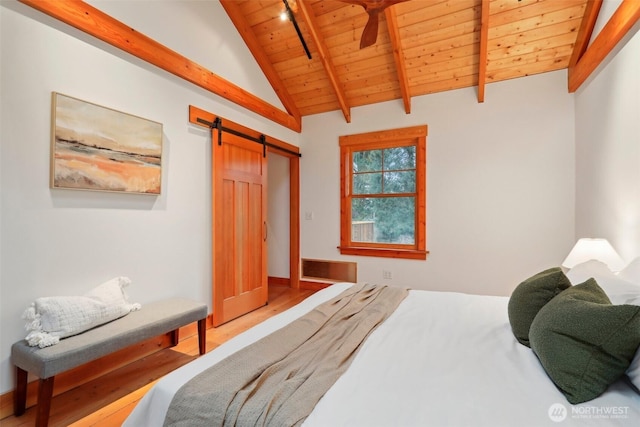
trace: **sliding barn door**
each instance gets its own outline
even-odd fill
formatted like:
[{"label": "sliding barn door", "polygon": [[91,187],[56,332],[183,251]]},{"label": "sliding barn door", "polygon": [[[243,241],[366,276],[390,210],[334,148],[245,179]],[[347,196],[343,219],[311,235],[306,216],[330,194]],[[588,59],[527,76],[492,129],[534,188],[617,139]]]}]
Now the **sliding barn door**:
[{"label": "sliding barn door", "polygon": [[217,326],[266,304],[268,296],[267,279],[266,237],[267,181],[267,164],[262,145],[229,133],[222,133],[222,145],[218,144],[218,132],[214,129],[212,133],[213,149],[213,173],[213,325]]}]

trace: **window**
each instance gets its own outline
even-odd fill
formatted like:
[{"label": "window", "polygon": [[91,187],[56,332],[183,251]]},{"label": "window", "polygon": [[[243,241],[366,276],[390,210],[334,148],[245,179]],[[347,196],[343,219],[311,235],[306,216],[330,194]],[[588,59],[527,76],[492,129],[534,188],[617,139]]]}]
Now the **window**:
[{"label": "window", "polygon": [[427,125],[407,128],[340,137],[341,169],[341,240],[339,248],[342,254],[419,259],[426,259],[426,165],[426,145]]}]

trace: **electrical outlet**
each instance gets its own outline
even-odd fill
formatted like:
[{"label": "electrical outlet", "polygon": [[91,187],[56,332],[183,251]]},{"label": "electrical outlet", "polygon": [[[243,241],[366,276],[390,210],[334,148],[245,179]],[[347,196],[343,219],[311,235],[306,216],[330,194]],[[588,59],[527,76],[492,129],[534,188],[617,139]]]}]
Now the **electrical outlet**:
[{"label": "electrical outlet", "polygon": [[305,220],[313,220],[314,217],[314,213],[312,211],[308,211],[306,212],[305,213]]},{"label": "electrical outlet", "polygon": [[385,270],[383,270],[383,279],[389,280],[392,279],[392,275],[391,271]]}]

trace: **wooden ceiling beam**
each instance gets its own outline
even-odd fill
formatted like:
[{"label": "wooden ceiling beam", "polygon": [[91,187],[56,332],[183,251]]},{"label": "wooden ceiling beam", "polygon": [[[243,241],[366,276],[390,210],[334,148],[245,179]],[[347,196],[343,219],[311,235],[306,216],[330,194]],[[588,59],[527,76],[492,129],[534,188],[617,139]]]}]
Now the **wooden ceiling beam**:
[{"label": "wooden ceiling beam", "polygon": [[487,73],[488,49],[489,16],[490,10],[490,0],[482,0],[481,7],[481,20],[480,35],[479,50],[478,73],[478,102],[483,104],[485,96],[486,74]]},{"label": "wooden ceiling beam", "polygon": [[569,64],[570,69],[574,67],[586,51],[590,41],[593,31],[603,0],[588,0],[584,14],[578,32]]},{"label": "wooden ceiling beam", "polygon": [[292,115],[298,122],[301,122],[301,114],[289,92],[276,71],[264,50],[262,49],[258,40],[249,23],[242,12],[237,1],[229,0],[219,0],[222,6],[238,31],[245,43],[256,60],[263,73],[269,82],[288,113]]},{"label": "wooden ceiling beam", "polygon": [[326,72],[332,87],[334,91],[341,109],[347,123],[351,123],[351,113],[347,98],[338,78],[338,74],[331,59],[331,56],[324,40],[319,30],[319,26],[310,5],[307,4],[307,0],[297,0],[298,10],[306,24],[312,39],[317,49],[320,60]]},{"label": "wooden ceiling beam", "polygon": [[385,16],[389,33],[399,85],[406,115],[411,113],[411,97],[406,68],[406,63],[403,50],[401,43],[401,39],[397,19],[397,15],[393,6],[385,8]]},{"label": "wooden ceiling beam", "polygon": [[90,5],[80,0],[54,1],[19,0],[23,3],[132,55],[228,100],[270,120],[297,132],[301,131],[301,119],[281,110],[217,75],[205,68],[139,32]]},{"label": "wooden ceiling beam", "polygon": [[574,92],[580,87],[602,62],[615,47],[635,25],[640,19],[640,1],[634,0],[623,0],[622,2],[593,42],[579,59],[574,67],[569,68],[568,79],[568,88],[570,93]]}]

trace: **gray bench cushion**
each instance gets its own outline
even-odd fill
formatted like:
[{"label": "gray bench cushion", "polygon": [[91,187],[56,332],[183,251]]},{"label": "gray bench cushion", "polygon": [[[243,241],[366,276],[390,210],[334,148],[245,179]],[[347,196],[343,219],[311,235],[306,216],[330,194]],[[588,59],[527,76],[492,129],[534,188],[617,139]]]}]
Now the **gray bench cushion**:
[{"label": "gray bench cushion", "polygon": [[175,330],[182,326],[206,318],[208,309],[207,305],[187,299],[176,298],[143,305],[141,310],[132,312],[123,317],[75,336],[63,339],[57,344],[46,348],[30,347],[24,339],[12,345],[11,355],[13,364],[22,369],[36,375],[42,379],[48,378],[144,340]]}]

